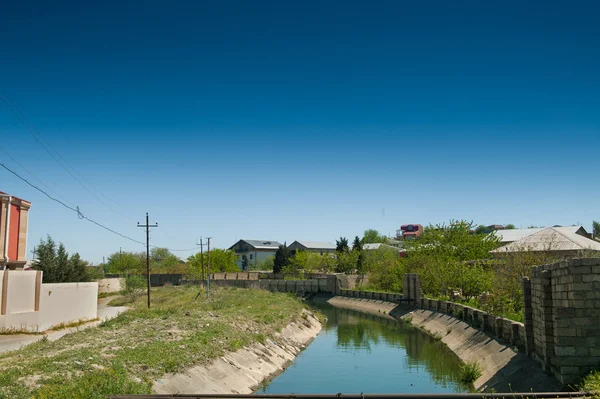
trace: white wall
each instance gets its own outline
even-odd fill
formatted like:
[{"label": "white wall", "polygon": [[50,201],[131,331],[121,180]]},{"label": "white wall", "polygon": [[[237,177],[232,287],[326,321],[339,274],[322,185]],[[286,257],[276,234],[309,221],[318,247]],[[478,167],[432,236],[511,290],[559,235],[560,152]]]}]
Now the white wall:
[{"label": "white wall", "polygon": [[124,279],[118,278],[106,278],[98,281],[98,293],[106,293],[117,292],[121,291],[124,286]]},{"label": "white wall", "polygon": [[32,312],[35,310],[35,301],[36,279],[37,273],[32,271],[23,271],[19,272],[8,272],[7,302],[6,313],[9,314]]},{"label": "white wall", "polygon": [[97,316],[98,283],[57,283],[53,284],[42,284],[40,299],[39,322],[38,330],[42,331],[61,323],[66,323],[78,321],[95,319]]},{"label": "white wall", "polygon": [[[243,253],[236,254],[236,263],[239,268],[242,269],[242,257],[244,254],[248,257],[248,261],[249,265],[255,265],[259,263],[264,262],[267,258],[275,256],[276,250],[271,251],[250,251]],[[249,258],[252,254],[252,259]]]},{"label": "white wall", "polygon": [[[37,272],[29,271],[0,271],[0,301],[5,301],[6,313],[0,316],[0,329],[27,331],[43,331],[57,325],[93,319],[97,318],[97,307],[98,283],[76,283],[42,284],[40,279],[36,279]],[[6,273],[8,273],[6,292],[2,291],[2,281]],[[39,310],[35,312],[36,300],[36,286],[39,291]]]}]

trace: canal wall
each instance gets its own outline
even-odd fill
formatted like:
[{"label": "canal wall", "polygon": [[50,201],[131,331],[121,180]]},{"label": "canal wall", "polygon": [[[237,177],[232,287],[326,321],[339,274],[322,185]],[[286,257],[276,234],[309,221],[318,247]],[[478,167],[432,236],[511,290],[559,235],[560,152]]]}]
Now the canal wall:
[{"label": "canal wall", "polygon": [[308,346],[321,330],[321,325],[319,321],[312,313],[305,310],[299,320],[290,324],[271,339],[267,339],[265,343],[255,343],[248,347],[227,354],[207,364],[195,366],[181,373],[167,375],[153,383],[153,388],[155,394],[251,394],[260,386],[283,372],[294,360],[299,353]]},{"label": "canal wall", "polygon": [[561,384],[552,377],[544,372],[535,361],[523,353],[516,350],[508,343],[504,343],[492,338],[479,328],[475,328],[468,323],[453,316],[427,309],[419,309],[409,305],[404,305],[377,299],[346,297],[340,296],[327,296],[322,294],[315,297],[316,301],[326,302],[337,307],[351,309],[408,322],[429,334],[439,339],[465,363],[477,363],[481,366],[482,374],[474,383],[474,387],[479,390],[494,390],[498,392],[547,392],[555,391],[561,389]]}]

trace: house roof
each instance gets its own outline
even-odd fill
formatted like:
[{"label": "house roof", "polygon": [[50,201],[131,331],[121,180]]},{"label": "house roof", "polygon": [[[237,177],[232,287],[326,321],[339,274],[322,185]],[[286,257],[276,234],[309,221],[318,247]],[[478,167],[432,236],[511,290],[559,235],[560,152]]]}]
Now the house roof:
[{"label": "house roof", "polygon": [[395,250],[399,252],[403,252],[405,250],[403,249],[386,244],[382,243],[366,243],[368,244],[363,244],[362,248],[365,250],[376,250],[380,248],[386,248]]},{"label": "house roof", "polygon": [[530,251],[567,251],[590,250],[600,251],[600,242],[598,242],[576,233],[582,226],[569,226],[567,227],[551,227],[540,229],[532,234],[491,251],[491,253],[519,252]]},{"label": "house roof", "polygon": [[[531,235],[540,232],[546,228],[530,228],[526,229],[516,229],[498,230],[493,233],[499,238],[501,243],[508,243],[512,242],[517,241]],[[580,226],[566,226],[562,227],[553,227],[559,231],[569,233],[574,233],[583,228]]]},{"label": "house roof", "polygon": [[297,240],[293,242],[295,243],[290,244],[290,246],[296,243],[306,248],[306,249],[310,249],[321,250],[321,249],[334,250],[336,249],[336,245],[329,242],[328,242],[306,241],[302,240],[303,241]]},{"label": "house roof", "polygon": [[276,241],[272,240],[253,240],[241,239],[229,248],[230,249],[231,249],[241,242],[244,242],[256,249],[272,249],[276,250],[282,244]]}]

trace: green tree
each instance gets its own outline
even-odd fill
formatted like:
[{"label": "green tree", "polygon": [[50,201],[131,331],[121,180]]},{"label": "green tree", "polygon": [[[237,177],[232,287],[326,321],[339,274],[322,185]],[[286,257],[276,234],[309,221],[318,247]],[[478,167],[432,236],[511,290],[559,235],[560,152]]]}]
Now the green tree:
[{"label": "green tree", "polygon": [[242,257],[242,263],[241,261],[242,270],[248,270],[249,268],[249,262],[248,258],[246,254],[243,254]]},{"label": "green tree", "polygon": [[46,241],[41,240],[35,251],[36,259],[34,265],[34,269],[43,271],[43,281],[47,283],[80,282],[91,281],[86,267],[88,262],[82,261],[78,253],[74,253],[70,258],[65,246],[61,243],[56,248],[56,244],[49,235]]},{"label": "green tree", "polygon": [[341,237],[340,240],[336,240],[336,252],[340,253],[349,251],[348,240],[347,238],[343,237]]},{"label": "green tree", "polygon": [[362,240],[363,243],[387,243],[388,241],[387,237],[384,235],[379,233],[377,230],[373,229],[368,229],[364,231],[364,234]]},{"label": "green tree", "polygon": [[151,265],[151,271],[154,273],[179,273],[183,272],[183,266],[180,260],[177,256],[173,254],[166,248],[154,248],[150,251]]},{"label": "green tree", "polygon": [[138,274],[145,273],[146,269],[146,253],[127,252],[119,251],[111,254],[108,258],[106,264],[106,269],[108,273],[121,274]]},{"label": "green tree", "polygon": [[211,249],[210,254],[210,273],[227,272],[237,272],[241,271],[235,262],[235,255],[234,251],[230,250],[215,248],[217,249]]},{"label": "green tree", "polygon": [[596,238],[600,238],[600,222],[596,221],[593,221],[593,237]]},{"label": "green tree", "polygon": [[284,244],[279,246],[277,252],[276,250],[273,266],[273,273],[281,273],[283,268],[291,263],[289,250],[285,242]]},{"label": "green tree", "polygon": [[195,280],[200,280],[206,278],[206,255],[200,252],[192,255],[187,258],[187,265],[185,274],[188,279]]},{"label": "green tree", "polygon": [[375,250],[364,251],[363,269],[358,271],[361,274],[369,273],[369,287],[378,290],[394,292],[402,292],[404,275],[404,265],[399,253],[396,249],[382,246]]},{"label": "green tree", "polygon": [[362,249],[362,244],[363,244],[358,236],[355,236],[355,238],[353,242],[352,249],[353,250],[357,250],[361,251]]},{"label": "green tree", "polygon": [[337,253],[337,259],[336,272],[339,273],[352,274],[357,269],[358,261],[361,252],[357,250],[353,250],[351,251],[343,251]]},{"label": "green tree", "polygon": [[487,226],[481,225],[479,225],[475,230],[475,234],[486,234],[490,232],[490,230]]},{"label": "green tree", "polygon": [[516,229],[515,225],[513,224],[507,224],[505,227],[506,230],[515,229]]},{"label": "green tree", "polygon": [[[410,241],[406,242],[407,257],[405,265],[407,272],[418,273],[425,293],[432,295],[442,295],[455,290],[469,290],[462,293],[472,297],[474,291],[471,287],[485,286],[489,280],[490,269],[478,270],[482,273],[470,273],[469,266],[465,266],[466,261],[486,259],[490,257],[489,252],[497,247],[499,241],[494,232],[490,234],[470,234],[472,223],[464,221],[451,221],[449,225],[431,225],[425,229],[419,240]],[[470,282],[468,278],[480,278],[480,282]]]}]

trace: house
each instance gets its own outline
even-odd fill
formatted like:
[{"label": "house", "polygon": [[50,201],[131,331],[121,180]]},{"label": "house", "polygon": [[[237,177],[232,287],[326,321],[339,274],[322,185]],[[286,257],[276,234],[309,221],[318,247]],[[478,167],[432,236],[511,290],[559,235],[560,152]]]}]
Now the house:
[{"label": "house", "polygon": [[0,191],[0,269],[23,269],[26,262],[27,239],[28,223],[28,215],[31,204],[30,202]]},{"label": "house", "polygon": [[420,236],[423,232],[423,226],[419,224],[408,224],[406,225],[402,225],[400,229],[396,233],[398,239],[409,240],[413,239]]},{"label": "house", "polygon": [[328,242],[304,241],[295,241],[287,247],[292,254],[301,251],[306,251],[318,253],[322,254],[327,253],[333,253],[336,249],[336,245]]},{"label": "house", "polygon": [[242,265],[244,254],[248,260],[248,264],[254,266],[263,262],[268,258],[275,255],[278,248],[281,244],[279,242],[272,240],[249,240],[241,239],[229,248],[229,250],[233,250],[235,254],[237,266],[241,269],[243,269]]},{"label": "house", "polygon": [[561,257],[570,257],[579,256],[586,252],[591,251],[600,253],[600,242],[590,239],[586,234],[584,229],[579,226],[570,226],[566,227],[551,227],[539,229],[535,232],[489,252],[496,256],[501,256],[505,254],[523,252],[544,252]]},{"label": "house", "polygon": [[[539,232],[546,229],[544,228],[529,228],[525,229],[514,229],[498,230],[494,232],[499,239],[501,244],[505,245],[522,239],[529,236]],[[584,237],[589,238],[590,236],[585,229],[581,226],[554,226],[553,228],[561,232],[569,234],[572,233],[577,234]]]}]

